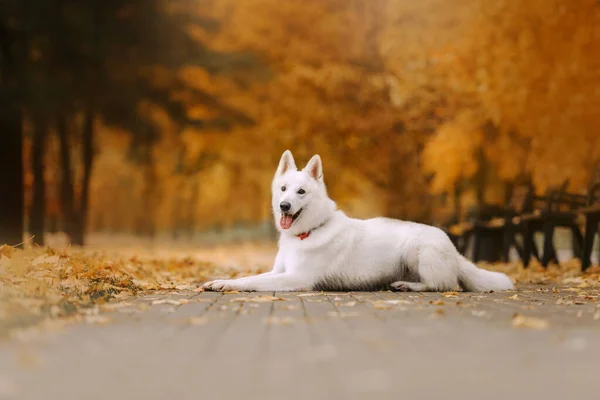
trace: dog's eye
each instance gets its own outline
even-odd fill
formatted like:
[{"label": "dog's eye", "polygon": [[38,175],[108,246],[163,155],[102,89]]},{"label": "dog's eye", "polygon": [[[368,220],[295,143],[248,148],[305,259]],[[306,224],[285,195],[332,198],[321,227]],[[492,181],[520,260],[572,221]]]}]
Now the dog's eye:
[{"label": "dog's eye", "polygon": [[304,194],[305,194],[305,190],[301,189],[300,189],[296,192],[301,195]]},{"label": "dog's eye", "polygon": [[281,189],[282,192],[285,192],[286,190],[286,186],[282,186]]}]

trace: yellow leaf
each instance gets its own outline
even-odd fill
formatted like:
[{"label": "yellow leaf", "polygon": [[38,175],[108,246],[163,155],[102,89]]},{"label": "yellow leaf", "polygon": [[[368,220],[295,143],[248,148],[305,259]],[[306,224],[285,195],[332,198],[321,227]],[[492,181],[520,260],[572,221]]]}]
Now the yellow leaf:
[{"label": "yellow leaf", "polygon": [[14,252],[14,248],[5,244],[1,246],[0,247],[0,258],[5,257],[10,259]]},{"label": "yellow leaf", "polygon": [[458,292],[454,291],[448,291],[450,292],[446,292],[442,293],[442,296],[448,298],[457,298]]},{"label": "yellow leaf", "polygon": [[446,304],[441,300],[437,300],[433,301],[433,300],[429,302],[429,304],[433,305],[442,306]]},{"label": "yellow leaf", "polygon": [[541,330],[549,328],[549,321],[544,319],[533,317],[529,317],[519,314],[515,314],[512,319],[512,326],[515,328],[521,328],[534,329]]}]

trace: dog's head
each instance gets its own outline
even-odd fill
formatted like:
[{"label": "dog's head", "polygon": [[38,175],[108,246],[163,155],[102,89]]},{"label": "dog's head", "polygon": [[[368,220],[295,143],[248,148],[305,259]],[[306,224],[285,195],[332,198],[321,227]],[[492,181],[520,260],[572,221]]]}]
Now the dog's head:
[{"label": "dog's head", "polygon": [[314,155],[303,170],[298,171],[291,151],[287,150],[283,154],[273,180],[272,189],[272,204],[276,225],[280,231],[285,231],[296,235],[311,230],[323,222],[326,217],[325,213],[332,207],[324,207],[333,203],[328,197],[323,178],[323,168],[321,159],[319,155]]}]

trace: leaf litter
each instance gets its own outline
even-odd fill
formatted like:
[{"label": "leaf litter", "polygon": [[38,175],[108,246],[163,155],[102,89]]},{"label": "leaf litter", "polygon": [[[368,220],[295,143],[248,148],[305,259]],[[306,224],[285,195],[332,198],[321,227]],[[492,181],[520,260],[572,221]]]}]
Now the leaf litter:
[{"label": "leaf litter", "polygon": [[[10,335],[12,331],[29,326],[41,326],[47,320],[80,321],[96,324],[107,323],[106,319],[90,315],[88,310],[100,305],[128,302],[141,296],[156,294],[168,294],[172,291],[187,291],[191,294],[204,282],[218,276],[242,276],[239,270],[189,258],[157,258],[133,256],[122,256],[110,257],[106,255],[83,250],[43,248],[34,247],[23,249],[18,249],[5,245],[0,245],[0,338]],[[152,305],[163,304],[174,306],[189,303],[189,299],[162,299],[158,296],[148,302]],[[147,305],[139,304],[134,307],[141,311],[147,310]],[[111,307],[102,307],[107,311]]]}]

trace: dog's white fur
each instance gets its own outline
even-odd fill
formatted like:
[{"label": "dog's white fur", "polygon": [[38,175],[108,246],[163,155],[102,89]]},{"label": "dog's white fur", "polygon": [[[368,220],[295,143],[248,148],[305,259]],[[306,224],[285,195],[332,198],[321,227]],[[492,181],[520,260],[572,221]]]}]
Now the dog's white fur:
[{"label": "dog's white fur", "polygon": [[[443,291],[454,290],[460,287],[468,291],[493,291],[514,289],[513,282],[504,274],[480,269],[458,253],[448,236],[440,229],[427,225],[384,218],[361,220],[347,217],[328,196],[324,182],[322,162],[318,155],[314,155],[302,171],[297,170],[292,153],[288,150],[283,154],[272,183],[272,205],[276,225],[280,232],[279,249],[272,271],[260,275],[230,280],[218,280],[206,283],[203,288],[210,290],[269,291],[349,290],[364,290],[393,289],[403,291]],[[283,201],[291,204],[290,215],[302,210],[289,229],[281,229],[279,222],[281,215],[280,205]],[[308,232],[309,236],[302,240],[296,235]],[[301,189],[305,190],[304,194],[297,193]]]}]

